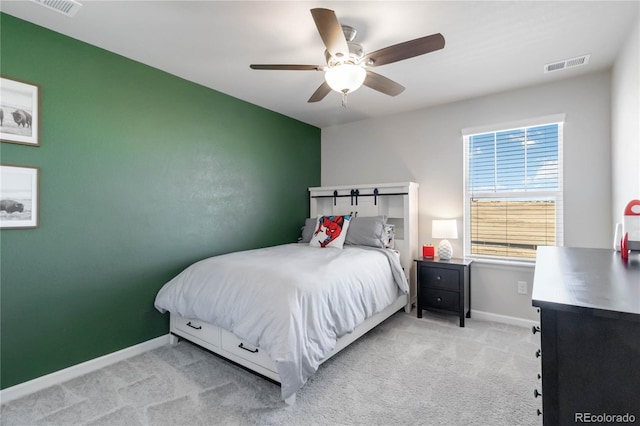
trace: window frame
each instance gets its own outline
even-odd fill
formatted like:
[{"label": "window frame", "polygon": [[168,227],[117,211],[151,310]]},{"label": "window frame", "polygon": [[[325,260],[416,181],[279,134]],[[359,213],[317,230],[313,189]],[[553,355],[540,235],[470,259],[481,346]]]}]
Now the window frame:
[{"label": "window frame", "polygon": [[[564,242],[564,168],[563,161],[565,114],[556,114],[506,123],[462,129],[463,145],[463,195],[464,217],[464,256],[472,259],[500,263],[512,263],[531,264],[535,263],[535,258],[481,254],[471,254],[471,206],[472,198],[491,199],[521,199],[525,198],[554,199],[556,216],[555,231],[555,246],[562,246]],[[546,189],[512,190],[498,191],[494,190],[488,191],[472,191],[469,185],[470,138],[475,135],[495,133],[541,126],[558,124],[558,132],[557,173],[558,188],[553,190]]]}]

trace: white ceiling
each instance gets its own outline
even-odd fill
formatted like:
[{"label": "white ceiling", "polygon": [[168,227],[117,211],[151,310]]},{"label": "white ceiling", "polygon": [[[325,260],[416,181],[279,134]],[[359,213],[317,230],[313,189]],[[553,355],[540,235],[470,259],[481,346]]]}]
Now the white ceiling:
[{"label": "white ceiling", "polygon": [[[610,67],[638,17],[640,1],[471,1],[312,1],[104,1],[80,0],[83,6],[73,19],[30,2],[1,0],[1,11],[241,99],[322,128],[332,125],[397,113],[593,72]],[[359,31],[356,40],[369,52],[391,45],[438,32],[444,35],[447,44],[443,50],[400,62],[377,67],[375,71],[405,86],[406,90],[397,97],[390,97],[364,87],[349,95],[347,110],[340,106],[340,94],[333,92],[319,103],[306,103],[309,97],[323,81],[323,73],[311,71],[256,71],[249,68],[250,63],[314,64],[324,65],[324,47],[309,10],[317,6],[334,10],[342,24],[354,26]],[[591,53],[588,65],[546,74],[542,71],[545,64],[578,56]]]}]

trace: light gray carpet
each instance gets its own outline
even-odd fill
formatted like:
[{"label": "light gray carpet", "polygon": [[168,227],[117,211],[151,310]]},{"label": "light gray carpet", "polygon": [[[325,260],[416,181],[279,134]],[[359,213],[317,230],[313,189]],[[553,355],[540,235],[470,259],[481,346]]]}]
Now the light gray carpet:
[{"label": "light gray carpet", "polygon": [[288,406],[280,402],[280,387],[183,341],[174,347],[166,346],[8,403],[1,407],[0,420],[2,425],[243,425],[257,424],[278,425],[388,425],[411,424],[436,425],[539,425],[541,420],[535,413],[541,401],[532,396],[540,366],[534,355],[540,339],[525,328],[469,319],[465,328],[458,328],[456,317],[426,313],[422,320],[401,311],[323,365],[298,394],[296,405]]}]

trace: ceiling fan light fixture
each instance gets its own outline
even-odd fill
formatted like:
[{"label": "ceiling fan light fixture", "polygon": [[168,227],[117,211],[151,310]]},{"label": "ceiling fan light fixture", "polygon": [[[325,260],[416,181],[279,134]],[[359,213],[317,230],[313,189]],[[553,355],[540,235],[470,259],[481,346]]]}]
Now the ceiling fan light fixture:
[{"label": "ceiling fan light fixture", "polygon": [[325,74],[325,79],[327,83],[334,91],[346,94],[354,91],[361,87],[366,77],[366,70],[359,65],[349,64],[348,63],[334,66],[328,69]]},{"label": "ceiling fan light fixture", "polygon": [[389,96],[397,96],[405,90],[403,86],[388,78],[369,70],[368,68],[397,62],[432,52],[444,48],[445,44],[444,36],[438,33],[389,46],[366,54],[362,46],[358,43],[354,42],[357,32],[354,27],[345,26],[340,24],[334,11],[329,9],[321,8],[313,8],[311,13],[317,29],[325,47],[325,58],[327,66],[316,65],[250,64],[250,69],[264,70],[325,71],[325,80],[316,90],[307,102],[314,103],[323,100],[332,90],[342,94],[342,106],[347,107],[347,95],[361,87],[366,82],[367,87]]}]

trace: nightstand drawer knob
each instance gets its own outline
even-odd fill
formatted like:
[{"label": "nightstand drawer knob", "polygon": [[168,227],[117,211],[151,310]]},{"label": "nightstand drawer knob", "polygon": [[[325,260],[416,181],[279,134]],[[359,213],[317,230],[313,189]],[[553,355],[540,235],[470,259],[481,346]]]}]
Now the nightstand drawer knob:
[{"label": "nightstand drawer knob", "polygon": [[437,276],[436,278],[437,280],[441,280],[441,276]]},{"label": "nightstand drawer knob", "polygon": [[442,298],[441,297],[437,297],[436,301],[437,299],[437,302],[442,302]]}]

